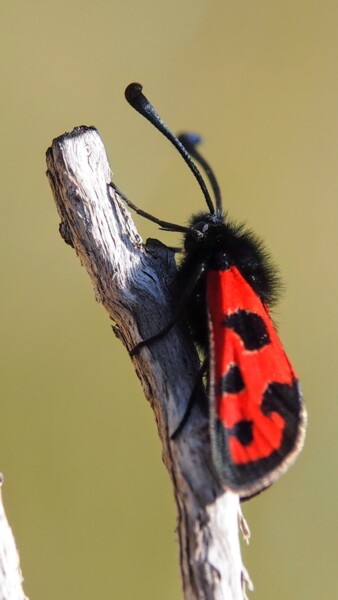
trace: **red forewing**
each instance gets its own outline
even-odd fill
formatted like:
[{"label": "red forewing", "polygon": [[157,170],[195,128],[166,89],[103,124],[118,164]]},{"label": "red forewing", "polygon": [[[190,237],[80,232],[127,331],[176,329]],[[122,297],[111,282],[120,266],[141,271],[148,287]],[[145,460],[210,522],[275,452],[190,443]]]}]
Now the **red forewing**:
[{"label": "red forewing", "polygon": [[302,446],[305,417],[298,380],[284,351],[266,307],[235,266],[223,270],[210,270],[207,274],[207,302],[209,315],[210,391],[210,422],[213,456],[216,467],[226,486],[237,491],[244,497],[258,492],[272,483],[289,465],[299,452]]}]

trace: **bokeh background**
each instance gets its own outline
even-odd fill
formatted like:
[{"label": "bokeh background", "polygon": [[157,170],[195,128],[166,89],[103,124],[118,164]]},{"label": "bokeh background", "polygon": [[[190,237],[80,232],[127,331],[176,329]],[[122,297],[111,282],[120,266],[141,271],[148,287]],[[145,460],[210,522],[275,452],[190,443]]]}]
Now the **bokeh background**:
[{"label": "bokeh background", "polygon": [[[301,379],[309,413],[308,441],[296,465],[273,488],[245,505],[244,511],[252,531],[252,543],[244,550],[245,562],[257,589],[251,597],[259,600],[337,598],[337,572],[337,370],[338,66],[338,3],[334,0],[226,0],[64,1],[2,1],[0,26],[1,117],[1,408],[0,469],[5,474],[4,501],[20,550],[26,593],[32,599],[140,598],[170,600],[181,599],[175,528],[175,508],[171,489],[161,458],[154,420],[126,352],[115,338],[107,315],[94,299],[92,286],[74,253],[58,235],[58,218],[45,174],[45,151],[53,138],[78,125],[95,125],[102,135],[118,185],[144,209],[182,224],[193,211],[204,208],[203,199],[184,163],[168,143],[126,104],[123,90],[130,81],[138,80],[173,130],[193,130],[204,134],[203,150],[218,175],[227,207],[234,217],[246,220],[265,240],[283,274],[286,290],[277,312],[281,336]],[[176,240],[145,221],[136,218],[141,233],[175,244]]]}]

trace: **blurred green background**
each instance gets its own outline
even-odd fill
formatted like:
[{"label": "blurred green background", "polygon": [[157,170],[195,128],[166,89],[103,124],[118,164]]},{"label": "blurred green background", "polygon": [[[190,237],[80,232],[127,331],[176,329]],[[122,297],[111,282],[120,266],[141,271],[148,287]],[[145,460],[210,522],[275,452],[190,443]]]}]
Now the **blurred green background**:
[{"label": "blurred green background", "polygon": [[[176,131],[187,129],[204,134],[203,151],[218,175],[227,207],[233,216],[247,221],[265,240],[281,269],[287,289],[276,313],[282,338],[301,379],[310,417],[306,447],[293,469],[273,488],[245,505],[244,511],[252,531],[252,542],[243,554],[257,592],[249,597],[261,600],[337,598],[337,454],[338,450],[336,373],[337,358],[338,78],[338,4],[336,0],[234,1],[219,0],[71,1],[2,1],[0,31],[1,98],[1,411],[0,468],[5,476],[5,506],[19,546],[26,592],[31,599],[141,598],[171,600],[181,599],[175,530],[175,508],[169,481],[163,466],[154,420],[125,351],[112,333],[108,316],[94,300],[92,286],[74,253],[57,234],[59,221],[45,174],[45,151],[53,138],[78,125],[96,125],[103,137],[117,184],[143,208],[167,220],[183,223],[193,211],[204,208],[203,199],[183,161],[167,142],[126,104],[123,90],[130,81],[139,81],[166,121]],[[171,235],[158,232],[153,224],[136,218],[141,234],[176,243]]]}]

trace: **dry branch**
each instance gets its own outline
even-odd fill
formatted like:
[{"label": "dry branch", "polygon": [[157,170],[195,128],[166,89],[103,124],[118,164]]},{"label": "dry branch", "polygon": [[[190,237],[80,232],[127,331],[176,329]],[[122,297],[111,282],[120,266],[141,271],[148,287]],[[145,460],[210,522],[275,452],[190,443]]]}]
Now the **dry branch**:
[{"label": "dry branch", "polygon": [[2,483],[2,476],[0,473],[0,600],[28,600],[23,591],[22,586],[23,578],[21,572],[18,552],[16,546],[12,531],[7,520],[2,501],[1,487]]},{"label": "dry branch", "polygon": [[[171,292],[176,270],[173,251],[153,240],[144,246],[124,205],[108,185],[111,180],[111,172],[102,142],[95,128],[79,127],[72,132],[55,139],[47,152],[48,176],[61,221],[60,231],[66,242],[72,245],[92,280],[97,300],[103,304],[112,320],[116,323],[115,331],[128,350],[138,342],[161,330],[173,313]],[[198,371],[198,358],[194,347],[186,331],[176,326],[171,332],[158,342],[142,349],[133,362],[146,396],[154,410],[159,433],[163,446],[163,459],[172,480],[178,513],[178,530],[181,568],[185,600],[242,600],[243,569],[238,538],[239,499],[237,495],[223,490],[212,466],[207,419],[197,403],[183,432],[174,441],[169,438],[182,417]]]}]

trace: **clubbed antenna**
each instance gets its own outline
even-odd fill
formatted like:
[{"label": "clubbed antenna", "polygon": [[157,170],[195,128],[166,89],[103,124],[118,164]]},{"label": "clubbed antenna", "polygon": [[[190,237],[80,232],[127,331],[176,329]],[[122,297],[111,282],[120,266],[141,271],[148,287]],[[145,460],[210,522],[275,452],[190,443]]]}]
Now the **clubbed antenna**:
[{"label": "clubbed antenna", "polygon": [[142,94],[142,86],[137,83],[132,83],[125,89],[125,96],[130,105],[155,126],[175,147],[179,152],[194,175],[202,191],[209,209],[210,213],[214,213],[215,209],[208,190],[200,172],[193,161],[188,151],[175,135],[170,130],[161,118],[147,98]]},{"label": "clubbed antenna", "polygon": [[212,187],[215,197],[216,211],[222,214],[223,210],[221,193],[220,188],[215,175],[212,169],[209,164],[200,154],[196,149],[196,146],[203,140],[198,134],[190,133],[186,132],[179,135],[178,139],[186,149],[191,156],[203,167]]}]

